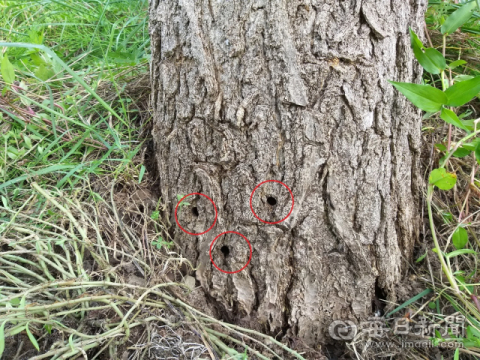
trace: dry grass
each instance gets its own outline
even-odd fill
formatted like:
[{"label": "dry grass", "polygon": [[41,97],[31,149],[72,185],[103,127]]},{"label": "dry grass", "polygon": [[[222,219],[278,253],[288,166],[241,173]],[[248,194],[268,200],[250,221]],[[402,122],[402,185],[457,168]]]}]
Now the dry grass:
[{"label": "dry grass", "polygon": [[[275,358],[302,357],[270,337],[219,321],[193,308],[182,301],[192,289],[183,282],[180,266],[189,263],[172,249],[154,247],[151,242],[160,237],[167,239],[168,235],[160,219],[153,220],[150,215],[157,207],[155,196],[150,190],[153,180],[143,181],[141,185],[134,181],[135,175],[126,173],[122,178],[97,177],[92,181],[86,178],[83,186],[71,196],[53,187],[41,187],[35,182],[31,183],[32,192],[17,211],[0,208],[9,214],[10,221],[0,220],[0,242],[2,249],[0,260],[0,280],[4,285],[0,299],[0,324],[5,324],[6,349],[4,357],[11,358],[19,351],[18,358],[43,359],[51,358],[64,359],[80,356],[90,359],[192,359],[205,358],[220,359],[225,352],[231,358],[241,359],[245,350],[262,359]],[[27,327],[38,346],[40,351],[34,349],[24,334]]]}]

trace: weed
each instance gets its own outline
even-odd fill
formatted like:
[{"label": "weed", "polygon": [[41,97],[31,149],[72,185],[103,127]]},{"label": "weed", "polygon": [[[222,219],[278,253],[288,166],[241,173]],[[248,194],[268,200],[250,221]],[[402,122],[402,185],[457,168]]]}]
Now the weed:
[{"label": "weed", "polygon": [[177,199],[180,203],[178,205],[178,212],[179,214],[181,210],[183,207],[187,207],[192,204],[182,199],[186,198],[185,197],[185,195],[181,194],[177,194]]},{"label": "weed", "polygon": [[155,247],[159,250],[161,250],[162,246],[164,246],[168,249],[170,249],[170,247],[174,245],[174,243],[170,241],[165,241],[161,236],[156,240],[154,240],[151,242],[152,246],[157,246]]},{"label": "weed", "polygon": [[[447,46],[449,36],[458,36],[457,29],[463,26],[462,30],[474,33],[473,27],[479,17],[478,13],[480,4],[477,0],[456,5],[445,2],[431,2],[431,6],[427,14],[427,21],[441,33],[441,52],[430,43],[429,47],[425,46],[411,29],[411,45],[416,58],[426,72],[425,84],[417,84],[390,82],[416,106],[426,112],[425,119],[439,118],[447,124],[448,132],[445,142],[435,144],[435,148],[443,155],[439,160],[437,168],[431,169],[428,179],[428,187],[426,197],[429,222],[435,252],[450,286],[443,288],[440,292],[441,296],[448,301],[455,311],[459,311],[464,314],[468,322],[466,337],[451,337],[472,351],[480,345],[480,309],[475,303],[474,286],[470,282],[475,271],[459,271],[458,258],[477,257],[477,251],[470,248],[469,231],[475,213],[469,214],[468,203],[476,188],[475,176],[480,162],[480,119],[468,119],[475,112],[468,108],[470,102],[475,99],[480,91],[480,77],[475,67],[469,67],[468,62],[459,50]],[[447,191],[464,184],[459,184],[457,174],[452,170],[457,160],[462,158],[463,166],[471,169],[467,191],[459,212],[458,221],[454,221],[453,208],[438,211],[444,223],[454,227],[445,244],[441,244],[437,235],[437,227],[434,220],[433,206],[435,189]],[[428,294],[430,289],[425,291],[393,311],[395,312]],[[448,340],[438,334],[433,340],[437,343]],[[428,302],[431,309],[440,309],[437,302]],[[428,251],[416,261],[423,261],[428,255]],[[456,357],[463,349],[458,349],[454,352]],[[465,160],[471,162],[466,165]]]},{"label": "weed", "polygon": [[[56,1],[0,1],[0,9],[5,16],[0,27],[0,60],[3,85],[0,101],[0,113],[4,122],[0,144],[7,156],[0,158],[0,193],[7,196],[14,188],[28,190],[28,180],[41,176],[43,181],[54,182],[58,188],[73,188],[87,176],[100,175],[117,163],[114,173],[118,176],[127,168],[132,166],[132,159],[140,149],[137,130],[133,125],[139,118],[141,111],[127,92],[126,84],[131,78],[148,74],[149,45],[146,1],[87,1],[80,3],[69,0]],[[14,196],[10,201],[22,200]],[[142,171],[139,180],[143,177]]]}]

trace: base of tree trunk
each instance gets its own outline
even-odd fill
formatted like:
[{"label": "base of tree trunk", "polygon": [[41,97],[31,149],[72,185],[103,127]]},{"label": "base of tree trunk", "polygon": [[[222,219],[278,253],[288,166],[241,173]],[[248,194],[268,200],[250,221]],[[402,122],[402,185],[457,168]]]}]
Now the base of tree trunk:
[{"label": "base of tree trunk", "polygon": [[[207,309],[222,319],[275,335],[286,336],[312,346],[332,341],[327,329],[333,320],[351,320],[357,322],[371,315],[379,305],[379,297],[395,300],[395,288],[403,276],[418,235],[420,115],[386,80],[419,82],[421,74],[411,54],[408,27],[422,30],[424,6],[413,2],[369,0],[365,1],[229,1],[151,0],[150,15],[152,51],[151,69],[155,151],[161,182],[161,192],[173,238],[196,270],[191,272],[200,287],[192,297],[192,304]],[[216,237],[226,231],[234,231],[243,235],[252,245],[252,258],[246,269],[233,274],[219,271],[210,260],[210,247]],[[229,233],[218,238],[211,253],[217,267],[233,273],[246,264],[250,255],[248,244],[240,235]],[[202,193],[212,200],[217,208],[204,196],[189,196],[177,212],[177,221],[189,234],[176,225],[175,212],[179,194]],[[276,182],[263,183],[250,198],[253,190],[265,180],[281,180],[292,192],[295,201],[290,215],[283,221],[292,208],[292,199],[287,188]]]}]

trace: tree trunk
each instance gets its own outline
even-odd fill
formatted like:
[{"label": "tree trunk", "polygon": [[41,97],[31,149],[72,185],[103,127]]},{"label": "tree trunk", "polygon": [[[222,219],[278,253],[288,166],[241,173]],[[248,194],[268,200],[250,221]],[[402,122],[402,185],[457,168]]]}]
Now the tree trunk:
[{"label": "tree trunk", "polygon": [[[224,319],[274,334],[301,338],[307,344],[325,343],[328,339],[328,326],[335,319],[361,320],[372,314],[372,301],[380,293],[393,300],[418,235],[420,130],[421,116],[386,80],[419,82],[421,73],[410,51],[409,26],[422,35],[424,6],[420,1],[352,0],[150,0],[152,56],[151,73],[153,95],[155,155],[157,159],[162,197],[171,226],[170,232],[183,254],[197,270],[192,273],[205,296],[205,303],[197,302],[196,306],[208,306]],[[204,193],[214,201],[219,216],[212,230],[202,235],[188,235],[177,226],[174,216],[178,194]],[[253,251],[251,261],[245,269],[234,274],[221,273],[210,261],[209,251],[212,241],[225,230],[241,233],[250,241]],[[213,247],[212,256],[218,268],[232,272],[242,268],[249,259],[249,246],[240,236],[230,233],[219,238]],[[202,196],[189,196],[178,212],[178,221],[185,230],[197,234],[207,230],[214,221],[215,211],[208,199]],[[285,221],[278,222],[290,212],[292,200],[287,188],[276,182],[265,183],[256,190],[252,198],[252,207],[258,217],[273,224],[261,222],[250,209],[250,196],[255,187],[264,180],[279,180],[290,188],[294,197],[293,211]]]}]

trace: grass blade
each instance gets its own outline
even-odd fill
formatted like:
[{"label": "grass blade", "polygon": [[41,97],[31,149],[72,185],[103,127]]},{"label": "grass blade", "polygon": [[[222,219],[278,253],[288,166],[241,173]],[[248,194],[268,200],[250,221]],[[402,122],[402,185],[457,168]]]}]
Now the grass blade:
[{"label": "grass blade", "polygon": [[75,166],[71,165],[54,165],[47,168],[42,169],[28,174],[23,175],[8,181],[2,184],[0,184],[0,190],[11,185],[36,176],[43,175],[54,172],[64,170],[69,170],[73,168]]},{"label": "grass blade", "polygon": [[0,327],[0,358],[1,358],[5,348],[5,336],[4,331],[5,325],[7,321],[8,320],[5,320]]},{"label": "grass blade", "polygon": [[30,340],[32,344],[37,350],[38,351],[40,351],[39,345],[36,339],[32,333],[31,332],[29,328],[29,323],[27,323],[26,326],[26,331],[27,335]]},{"label": "grass blade", "polygon": [[398,307],[387,314],[385,316],[386,319],[395,313],[415,302],[426,295],[432,292],[432,290],[428,288],[429,289],[427,289],[423,291],[419,294],[413,297]]}]

